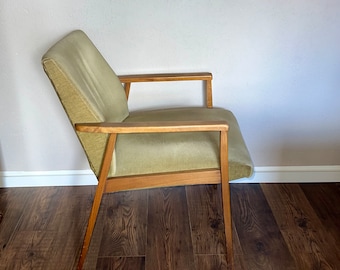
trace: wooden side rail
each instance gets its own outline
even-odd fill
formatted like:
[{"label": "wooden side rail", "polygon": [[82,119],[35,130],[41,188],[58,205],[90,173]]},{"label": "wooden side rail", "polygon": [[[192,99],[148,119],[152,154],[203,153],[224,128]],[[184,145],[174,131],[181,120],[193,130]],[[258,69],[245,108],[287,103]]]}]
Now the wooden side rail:
[{"label": "wooden side rail", "polygon": [[174,132],[215,131],[228,131],[228,123],[224,121],[165,121],[161,122],[155,121],[153,122],[135,122],[121,123],[117,122],[111,123],[79,123],[75,124],[76,131],[84,132],[116,134],[121,133],[151,133]]},{"label": "wooden side rail", "polygon": [[108,178],[106,184],[104,193],[119,192],[117,191],[135,190],[149,188],[180,186],[190,185],[211,184],[221,184],[221,174],[219,169],[207,169],[205,170],[186,171],[180,172],[161,173],[155,174],[139,175],[127,176]]},{"label": "wooden side rail", "polygon": [[118,76],[121,82],[124,83],[124,88],[128,99],[130,93],[131,83],[140,82],[158,82],[181,81],[192,81],[197,80],[204,81],[205,83],[206,106],[211,109],[213,105],[212,102],[212,79],[213,77],[211,73],[207,72],[201,72],[199,73],[180,73],[158,74],[148,74],[126,75],[122,75]]}]

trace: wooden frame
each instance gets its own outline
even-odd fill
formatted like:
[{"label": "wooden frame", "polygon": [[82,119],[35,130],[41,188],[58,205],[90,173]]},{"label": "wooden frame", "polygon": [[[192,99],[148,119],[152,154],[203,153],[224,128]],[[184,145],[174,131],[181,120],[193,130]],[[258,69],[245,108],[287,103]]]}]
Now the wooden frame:
[{"label": "wooden frame", "polygon": [[[98,213],[103,194],[120,191],[137,189],[176,186],[203,184],[216,184],[221,183],[222,187],[222,196],[227,252],[227,262],[233,270],[232,231],[230,197],[228,163],[227,138],[228,126],[227,122],[221,121],[179,121],[173,122],[165,121],[167,122],[119,123],[80,123],[75,125],[76,130],[81,132],[102,133],[110,134],[106,148],[100,173],[98,179],[98,183],[80,257],[78,263],[78,269],[82,269],[88,250]],[[187,171],[146,175],[139,175],[107,178],[109,171],[116,140],[118,134],[129,133],[152,133],[175,132],[206,132],[213,131],[220,132],[220,169]],[[184,74],[164,74],[142,75],[134,75],[118,76],[124,85],[127,97],[129,96],[130,88],[132,82],[146,82],[200,80],[205,82],[206,100],[206,104],[208,108],[212,108],[212,89],[211,85],[212,75],[209,73],[188,73]]]},{"label": "wooden frame", "polygon": [[125,92],[128,99],[129,96],[131,83],[140,82],[158,82],[181,81],[188,81],[199,80],[205,82],[205,91],[206,105],[209,109],[213,107],[212,98],[212,74],[207,72],[203,72],[201,73],[183,73],[161,74],[152,74],[126,75],[118,76],[120,80],[124,84]]}]

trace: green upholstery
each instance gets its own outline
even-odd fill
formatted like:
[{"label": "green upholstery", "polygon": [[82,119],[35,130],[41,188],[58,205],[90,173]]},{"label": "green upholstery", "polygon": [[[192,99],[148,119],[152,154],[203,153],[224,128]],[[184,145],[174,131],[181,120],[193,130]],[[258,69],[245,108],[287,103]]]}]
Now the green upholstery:
[{"label": "green upholstery", "polygon": [[[73,126],[75,123],[90,122],[120,122],[126,118],[129,114],[125,92],[118,78],[93,44],[82,31],[78,30],[73,32],[61,40],[48,50],[42,59],[43,66],[55,89]],[[105,149],[107,138],[107,134],[99,134],[79,133],[77,134],[88,157],[90,164],[96,175],[98,175],[100,168],[103,154]]]},{"label": "green upholstery", "polygon": [[[116,146],[116,162],[115,171],[110,174],[115,176],[162,172],[202,169],[219,168],[219,132],[192,132],[190,133],[139,134],[129,134],[119,135]],[[227,120],[229,127],[228,137],[229,145],[229,180],[245,177],[249,177],[252,173],[252,162],[242,136],[236,119],[230,111],[217,108],[210,109],[206,108],[178,108],[174,109],[169,109],[149,111],[142,111],[131,113],[123,122],[174,121],[180,120],[187,121],[202,120],[200,121],[223,120]]]},{"label": "green upholstery", "polygon": [[[229,153],[229,176],[230,180],[251,176],[253,169],[252,162],[235,117],[230,111],[216,108],[212,109],[204,108],[183,108],[133,112],[129,113],[124,90],[118,78],[86,35],[82,31],[76,30],[54,45],[42,58],[43,66],[55,89],[69,117],[72,124],[90,122],[120,122],[198,120],[226,120],[229,125],[228,139]],[[191,133],[137,134],[130,134],[118,135],[116,146],[109,176],[119,176],[200,169],[219,168],[219,132],[193,132]],[[107,138],[105,134],[77,133],[87,155],[91,166],[97,176],[98,175]]]}]

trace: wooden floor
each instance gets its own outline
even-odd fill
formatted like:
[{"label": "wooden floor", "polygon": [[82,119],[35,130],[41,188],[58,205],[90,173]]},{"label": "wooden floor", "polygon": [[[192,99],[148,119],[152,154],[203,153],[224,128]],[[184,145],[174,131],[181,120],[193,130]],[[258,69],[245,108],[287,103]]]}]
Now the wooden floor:
[{"label": "wooden floor", "polygon": [[[225,259],[225,245],[219,186],[205,186],[201,186],[169,188],[116,193],[104,196],[102,205],[86,264],[86,269],[146,269],[207,270],[228,269]],[[231,184],[234,233],[234,249],[235,269],[271,269],[280,270],[295,269],[299,270],[312,269],[340,269],[340,184]],[[94,187],[49,187],[45,188],[20,188],[0,189],[0,269],[74,269],[80,249],[94,192]]]}]

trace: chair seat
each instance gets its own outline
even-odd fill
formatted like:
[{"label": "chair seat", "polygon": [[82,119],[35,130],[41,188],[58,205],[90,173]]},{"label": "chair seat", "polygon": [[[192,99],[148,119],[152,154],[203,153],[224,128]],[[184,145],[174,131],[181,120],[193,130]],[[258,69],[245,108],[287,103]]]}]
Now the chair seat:
[{"label": "chair seat", "polygon": [[[220,165],[219,160],[219,132],[191,132],[189,133],[125,134],[118,135],[113,160],[109,177],[170,172],[201,169],[219,169]],[[229,179],[232,180],[251,176],[253,169],[252,161],[240,131],[237,121],[232,112],[224,109],[216,108],[211,109],[198,107],[200,108],[181,108],[131,112],[124,122],[172,121],[201,121],[218,120],[227,121],[229,125],[228,139],[229,149]]]}]

